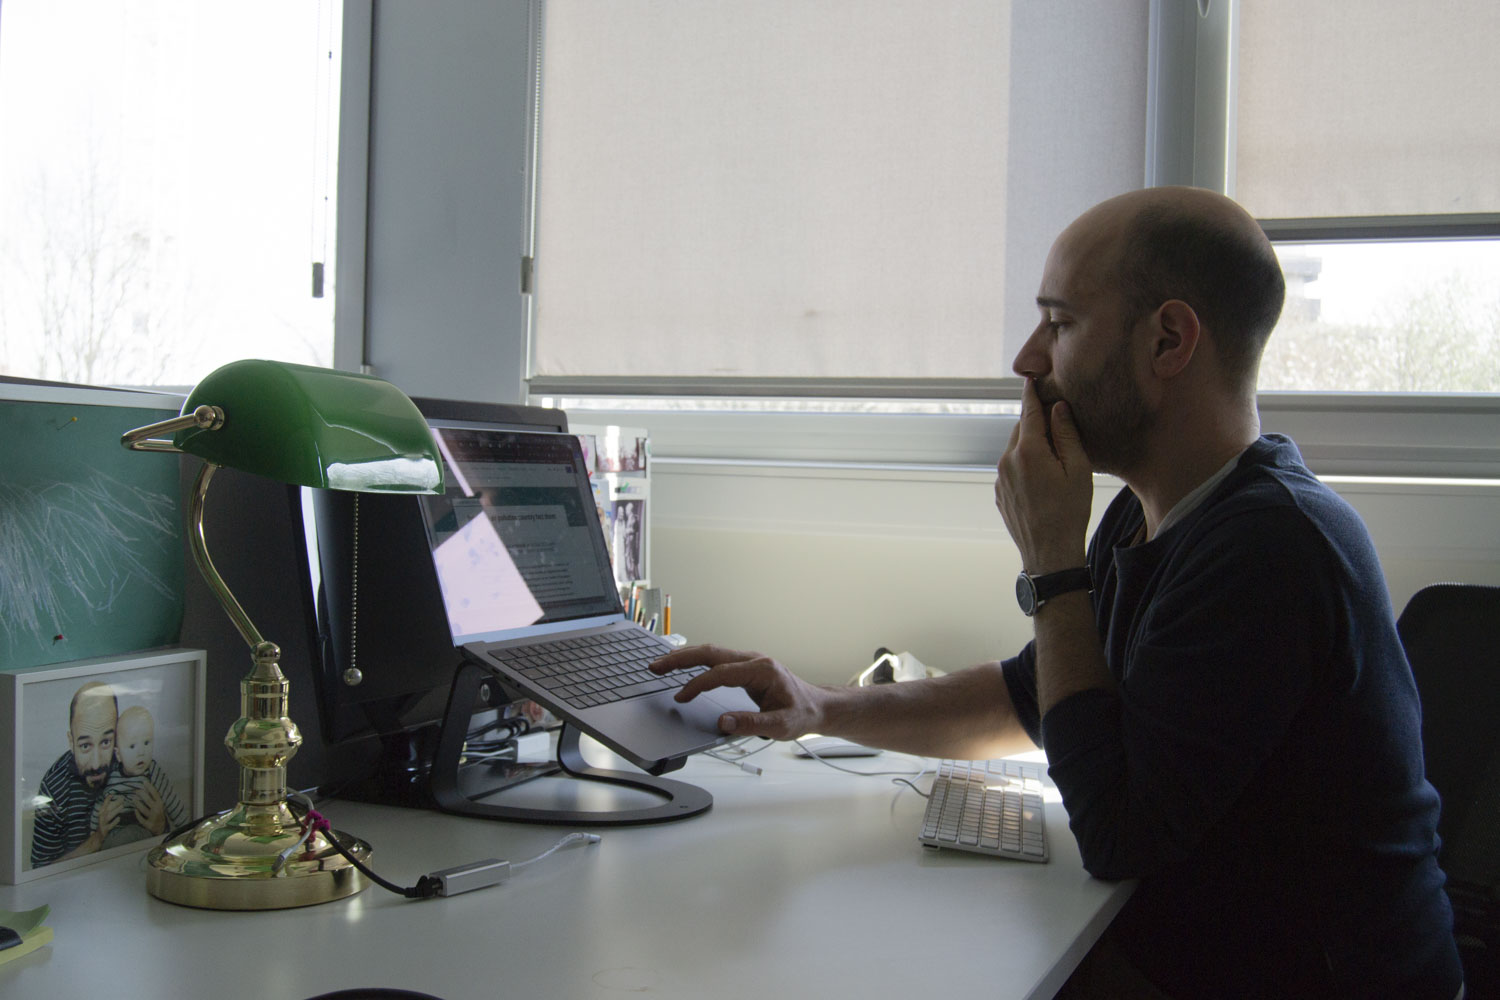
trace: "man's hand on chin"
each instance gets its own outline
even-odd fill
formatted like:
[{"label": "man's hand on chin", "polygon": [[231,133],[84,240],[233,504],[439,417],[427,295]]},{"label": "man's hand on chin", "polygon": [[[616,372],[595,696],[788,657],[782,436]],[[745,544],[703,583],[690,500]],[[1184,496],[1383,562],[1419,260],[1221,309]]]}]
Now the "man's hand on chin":
[{"label": "man's hand on chin", "polygon": [[1093,497],[1092,467],[1083,449],[1066,400],[1043,404],[1034,380],[1028,379],[1024,388],[1021,415],[998,465],[995,493],[997,507],[1021,553],[1024,570],[1038,575],[1083,565],[1086,535]]}]

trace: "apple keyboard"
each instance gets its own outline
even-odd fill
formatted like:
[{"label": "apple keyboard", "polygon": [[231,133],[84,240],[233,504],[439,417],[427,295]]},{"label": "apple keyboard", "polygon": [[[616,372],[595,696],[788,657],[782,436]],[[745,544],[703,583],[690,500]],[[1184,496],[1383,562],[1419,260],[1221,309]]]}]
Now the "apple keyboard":
[{"label": "apple keyboard", "polygon": [[1025,861],[1046,862],[1049,857],[1042,792],[1042,765],[1002,759],[986,761],[940,760],[918,839],[926,846],[962,850]]}]

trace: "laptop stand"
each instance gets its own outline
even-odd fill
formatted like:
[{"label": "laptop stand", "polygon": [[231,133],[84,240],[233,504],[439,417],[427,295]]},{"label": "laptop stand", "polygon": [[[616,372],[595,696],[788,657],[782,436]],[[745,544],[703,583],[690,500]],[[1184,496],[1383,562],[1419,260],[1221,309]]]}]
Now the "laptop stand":
[{"label": "laptop stand", "polygon": [[[707,811],[712,806],[712,794],[697,786],[652,775],[599,768],[587,763],[582,756],[578,728],[564,721],[558,744],[558,763],[564,773],[575,778],[625,786],[648,792],[665,800],[652,806],[606,810],[573,810],[510,805],[473,798],[463,790],[460,771],[465,741],[476,699],[484,682],[503,682],[498,673],[468,659],[456,669],[431,771],[430,790],[437,807],[444,812],[518,822],[589,826],[653,824],[687,818]],[[503,795],[504,790],[488,789],[482,798]]]}]

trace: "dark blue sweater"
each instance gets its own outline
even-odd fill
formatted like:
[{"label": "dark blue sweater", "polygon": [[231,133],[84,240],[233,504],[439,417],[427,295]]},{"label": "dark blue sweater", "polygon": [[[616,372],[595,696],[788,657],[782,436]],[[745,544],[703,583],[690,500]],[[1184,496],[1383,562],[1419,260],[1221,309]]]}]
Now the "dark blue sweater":
[{"label": "dark blue sweater", "polygon": [[1437,794],[1424,778],[1418,700],[1373,545],[1356,513],[1306,469],[1292,441],[1267,435],[1248,448],[1231,474],[1189,516],[1146,544],[1130,546],[1144,520],[1140,502],[1126,489],[1111,503],[1088,549],[1099,633],[1118,691],[1081,691],[1038,719],[1033,644],[1004,667],[1020,719],[1047,754],[1087,870],[1101,878],[1142,880],[1114,927],[1133,962],[1174,996],[1423,997],[1451,1000],[1462,979],[1436,849]]}]

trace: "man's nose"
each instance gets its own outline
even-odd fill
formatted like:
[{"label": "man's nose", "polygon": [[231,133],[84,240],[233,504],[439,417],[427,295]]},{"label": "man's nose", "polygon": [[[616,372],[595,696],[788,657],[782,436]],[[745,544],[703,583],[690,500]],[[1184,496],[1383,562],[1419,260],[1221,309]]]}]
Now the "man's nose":
[{"label": "man's nose", "polygon": [[1035,329],[1022,346],[1013,363],[1013,372],[1024,378],[1036,378],[1045,375],[1050,369],[1050,362],[1046,352],[1040,341],[1046,326],[1045,320]]}]

